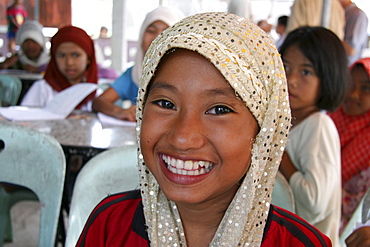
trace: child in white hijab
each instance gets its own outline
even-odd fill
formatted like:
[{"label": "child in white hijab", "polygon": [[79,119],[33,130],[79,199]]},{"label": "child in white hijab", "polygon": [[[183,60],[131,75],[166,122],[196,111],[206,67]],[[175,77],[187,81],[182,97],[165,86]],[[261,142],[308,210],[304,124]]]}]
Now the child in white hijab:
[{"label": "child in white hijab", "polygon": [[46,47],[47,40],[42,31],[43,27],[38,21],[34,20],[28,20],[23,24],[21,25],[16,34],[16,43],[19,47],[18,52],[0,64],[0,68],[5,69],[16,69],[23,70],[34,73],[40,73],[45,71],[50,58],[48,50]]},{"label": "child in white hijab", "polygon": [[[160,6],[147,14],[142,24],[139,35],[137,50],[133,67],[131,67],[116,80],[104,93],[94,100],[92,107],[94,111],[103,113],[112,117],[123,120],[135,121],[135,109],[139,80],[140,75],[145,52],[146,52],[150,44],[162,31],[171,26],[184,17],[184,15],[178,10],[174,8]],[[124,109],[121,107],[114,104],[118,99],[131,101],[132,105],[129,109]]]},{"label": "child in white hijab", "polygon": [[279,246],[331,246],[329,239],[305,221],[289,212],[270,204],[274,181],[287,140],[290,123],[290,111],[286,81],[280,56],[271,39],[253,23],[234,14],[220,13],[202,13],[184,19],[160,35],[152,44],[146,54],[140,83],[137,105],[137,133],[140,182],[140,190],[113,195],[105,199],[94,209],[76,246]]}]

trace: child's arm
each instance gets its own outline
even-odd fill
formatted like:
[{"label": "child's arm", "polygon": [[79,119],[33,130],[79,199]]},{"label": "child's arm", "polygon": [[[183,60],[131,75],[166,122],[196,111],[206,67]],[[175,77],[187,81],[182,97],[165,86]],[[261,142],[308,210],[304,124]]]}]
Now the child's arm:
[{"label": "child's arm", "polygon": [[10,20],[15,26],[19,27],[20,26],[13,15],[12,17],[11,15]]},{"label": "child's arm", "polygon": [[297,171],[297,170],[294,166],[287,152],[285,150],[282,157],[282,160],[279,169],[286,179],[289,181],[289,180],[293,173]]}]

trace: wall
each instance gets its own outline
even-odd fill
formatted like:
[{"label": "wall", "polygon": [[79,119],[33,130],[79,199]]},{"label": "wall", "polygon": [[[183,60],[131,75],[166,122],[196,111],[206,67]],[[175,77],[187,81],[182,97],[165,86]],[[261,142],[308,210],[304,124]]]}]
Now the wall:
[{"label": "wall", "polygon": [[[39,21],[46,27],[59,27],[64,25],[71,24],[71,0],[38,0],[39,4],[39,17],[40,15]],[[0,25],[7,26],[6,15],[6,11],[7,7],[14,1],[12,0],[0,1]],[[25,0],[24,5],[28,12],[30,19],[35,19],[34,13],[35,5],[36,0]]]}]

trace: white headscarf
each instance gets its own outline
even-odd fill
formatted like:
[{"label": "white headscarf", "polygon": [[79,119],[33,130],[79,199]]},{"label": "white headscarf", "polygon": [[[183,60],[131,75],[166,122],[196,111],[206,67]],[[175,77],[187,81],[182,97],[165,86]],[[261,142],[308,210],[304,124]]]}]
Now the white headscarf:
[{"label": "white headscarf", "polygon": [[137,52],[134,61],[134,65],[132,73],[132,78],[135,84],[138,86],[141,73],[142,65],[144,57],[144,52],[142,48],[143,37],[146,30],[153,22],[157,21],[161,21],[169,26],[173,25],[180,20],[185,17],[178,9],[167,7],[160,6],[147,14],[143,22],[140,30],[137,48]]},{"label": "white headscarf", "polygon": [[[43,27],[38,21],[34,20],[28,20],[23,24],[21,25],[16,34],[16,42],[20,47],[20,49],[18,53],[20,57],[20,61],[24,64],[32,65],[34,67],[39,67],[48,63],[50,58],[48,54],[48,52],[45,45],[47,41],[45,36],[44,36],[42,31]],[[33,61],[26,57],[23,52],[22,47],[23,42],[28,39],[31,39],[37,43],[43,48],[42,52],[37,60],[38,61]]]},{"label": "white headscarf", "polygon": [[[164,32],[153,41],[145,57],[142,76],[140,81],[137,105],[137,140],[140,147],[140,135],[145,94],[147,93],[147,86],[154,74],[160,60],[169,49],[176,48],[181,48],[195,51],[207,58],[223,75],[246,105],[258,122],[260,130],[253,145],[251,163],[244,179],[226,212],[210,245],[211,246],[260,246],[267,217],[269,210],[274,181],[287,140],[288,133],[290,126],[290,112],[286,80],[282,62],[272,40],[259,28],[253,23],[241,17],[226,13],[203,13],[186,18]],[[154,177],[144,164],[143,156],[139,147],[138,152],[141,188],[145,217],[151,246],[186,246],[186,241],[180,217],[175,203],[166,198]]]}]

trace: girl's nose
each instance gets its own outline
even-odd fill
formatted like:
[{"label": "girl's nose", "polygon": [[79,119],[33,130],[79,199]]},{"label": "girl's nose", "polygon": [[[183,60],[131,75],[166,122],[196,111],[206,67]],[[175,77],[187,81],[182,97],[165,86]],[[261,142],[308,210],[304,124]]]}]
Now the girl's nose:
[{"label": "girl's nose", "polygon": [[168,140],[169,144],[175,147],[176,149],[186,151],[184,150],[195,149],[202,147],[205,143],[206,139],[205,134],[205,127],[201,118],[202,117],[194,116],[197,114],[181,112],[176,120],[172,125],[169,131]]},{"label": "girl's nose", "polygon": [[66,63],[67,65],[71,65],[73,62],[73,58],[70,56],[66,56]]},{"label": "girl's nose", "polygon": [[350,98],[357,100],[359,99],[360,95],[360,89],[354,86],[354,88],[353,86],[350,90],[350,93],[349,94]]},{"label": "girl's nose", "polygon": [[298,80],[298,76],[294,73],[288,73],[286,74],[287,78],[288,87],[295,88],[296,88],[298,84],[297,85]]}]

